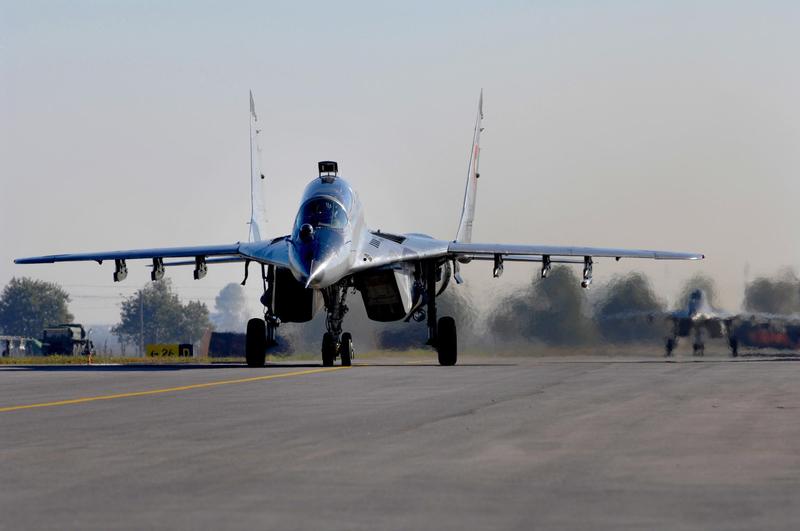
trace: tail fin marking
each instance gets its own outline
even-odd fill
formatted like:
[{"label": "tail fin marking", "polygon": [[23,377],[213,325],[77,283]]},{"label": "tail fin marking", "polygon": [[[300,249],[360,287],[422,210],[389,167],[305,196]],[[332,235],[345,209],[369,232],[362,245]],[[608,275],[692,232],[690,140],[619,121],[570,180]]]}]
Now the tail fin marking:
[{"label": "tail fin marking", "polygon": [[472,238],[472,233],[475,211],[477,188],[477,180],[479,177],[478,167],[480,152],[480,135],[483,130],[482,126],[483,112],[482,106],[483,98],[483,92],[481,89],[478,105],[478,110],[473,137],[472,147],[470,154],[467,179],[460,221],[455,241],[460,242],[471,242]]}]

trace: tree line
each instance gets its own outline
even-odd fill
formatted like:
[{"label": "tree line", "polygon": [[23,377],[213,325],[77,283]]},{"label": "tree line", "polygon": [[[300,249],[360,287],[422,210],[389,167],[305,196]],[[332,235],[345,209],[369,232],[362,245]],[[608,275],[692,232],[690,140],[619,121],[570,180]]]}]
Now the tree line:
[{"label": "tree line", "polygon": [[[539,341],[550,344],[573,345],[598,340],[613,342],[646,341],[659,338],[664,331],[657,326],[631,326],[631,320],[624,317],[655,315],[666,311],[667,303],[656,294],[648,277],[640,272],[616,277],[588,292],[580,288],[578,276],[571,267],[554,267],[546,280],[534,275],[530,283],[491,302],[486,321],[481,323],[469,290],[450,288],[440,297],[440,312],[455,317],[466,340],[472,331],[477,337],[480,323],[496,341]],[[122,301],[119,322],[111,329],[122,345],[137,345],[140,340],[145,343],[198,342],[209,327],[224,331],[242,331],[249,315],[245,293],[242,287],[234,283],[226,285],[217,295],[213,314],[201,301],[182,302],[168,279],[147,284]],[[69,309],[70,296],[59,284],[23,277],[11,279],[0,294],[0,334],[38,338],[44,327],[73,321],[74,317]],[[794,272],[785,270],[772,277],[760,277],[747,284],[743,307],[747,311],[787,314],[800,313],[800,280]],[[345,323],[350,330],[363,329],[375,337],[373,347],[395,349],[416,348],[424,343],[426,332],[425,323],[373,323],[368,321],[361,305],[350,303],[353,310]],[[295,348],[316,350],[324,328],[323,319],[317,319],[309,325],[290,325],[281,327],[291,344],[284,343],[285,352]],[[684,307],[692,290],[703,288],[713,305],[716,290],[712,278],[701,274],[691,278],[685,283],[676,306]]]},{"label": "tree line", "polygon": [[[121,302],[120,322],[111,329],[121,345],[145,343],[197,342],[211,325],[208,307],[200,301],[182,302],[174,291],[170,280],[166,279],[148,284]],[[0,334],[40,338],[44,327],[73,322],[74,316],[69,310],[70,295],[57,283],[23,277],[11,279],[0,294]]]}]

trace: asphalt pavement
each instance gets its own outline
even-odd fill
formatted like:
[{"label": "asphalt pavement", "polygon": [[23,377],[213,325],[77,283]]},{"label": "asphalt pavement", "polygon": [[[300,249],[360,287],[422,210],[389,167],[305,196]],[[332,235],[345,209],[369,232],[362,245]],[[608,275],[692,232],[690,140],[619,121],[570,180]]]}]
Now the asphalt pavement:
[{"label": "asphalt pavement", "polygon": [[474,358],[454,367],[438,367],[431,363],[398,359],[347,368],[324,369],[315,364],[283,365],[254,369],[237,366],[77,367],[0,367],[0,529],[624,529],[798,529],[800,518],[800,362],[759,360],[570,359]]}]

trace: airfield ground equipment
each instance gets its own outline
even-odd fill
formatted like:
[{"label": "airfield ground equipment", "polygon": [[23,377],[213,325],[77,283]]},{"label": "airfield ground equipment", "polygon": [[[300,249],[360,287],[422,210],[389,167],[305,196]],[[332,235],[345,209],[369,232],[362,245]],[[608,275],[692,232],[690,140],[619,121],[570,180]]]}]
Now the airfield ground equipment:
[{"label": "airfield ground equipment", "polygon": [[48,327],[44,329],[42,334],[43,354],[48,355],[90,355],[95,353],[95,349],[93,343],[89,338],[87,332],[81,324],[73,323],[67,323]]}]

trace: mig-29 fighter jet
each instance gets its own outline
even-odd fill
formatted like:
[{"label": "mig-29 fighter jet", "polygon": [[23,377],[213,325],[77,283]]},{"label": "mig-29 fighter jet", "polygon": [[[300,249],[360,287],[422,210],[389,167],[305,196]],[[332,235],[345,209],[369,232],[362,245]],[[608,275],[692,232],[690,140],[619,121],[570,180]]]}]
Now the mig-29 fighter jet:
[{"label": "mig-29 fighter jet", "polygon": [[[330,367],[338,356],[342,365],[350,365],[353,354],[352,335],[341,331],[347,309],[346,298],[351,289],[360,292],[369,318],[378,321],[427,320],[428,344],[436,348],[440,365],[454,365],[457,361],[456,323],[452,317],[437,317],[436,298],[447,288],[451,278],[461,284],[460,266],[474,260],[493,261],[493,277],[502,275],[504,260],[541,263],[541,277],[546,277],[553,263],[577,263],[583,266],[582,287],[591,284],[594,258],[630,258],[695,260],[704,258],[702,254],[692,253],[564,246],[472,243],[472,233],[475,211],[483,113],[481,93],[470,152],[466,185],[459,224],[454,239],[438,239],[422,234],[370,230],[365,221],[365,210],[355,190],[339,174],[336,161],[318,162],[319,174],[307,186],[302,196],[291,234],[266,237],[263,195],[264,176],[261,172],[258,137],[260,130],[251,94],[250,100],[251,178],[251,213],[249,242],[223,245],[145,249],[42,256],[17,259],[16,264],[35,264],[74,261],[114,261],[114,281],[122,281],[127,275],[127,260],[141,259],[152,260],[151,279],[162,279],[167,265],[194,265],[194,279],[204,278],[210,263],[243,262],[245,282],[250,264],[260,267],[263,290],[264,317],[250,320],[247,325],[246,360],[249,366],[264,366],[267,349],[275,342],[276,329],[281,322],[308,322],[322,307],[326,313],[326,332],[322,339],[322,363]],[[180,259],[165,264],[165,259]]]},{"label": "mig-29 fighter jet", "polygon": [[713,338],[726,338],[734,357],[738,355],[738,343],[732,333],[732,323],[738,316],[716,309],[709,302],[706,294],[703,290],[697,289],[690,293],[688,303],[686,308],[673,311],[664,316],[671,324],[671,332],[665,341],[665,355],[669,358],[678,344],[678,338],[693,336],[693,355],[703,355],[705,347],[703,339],[707,336]]},{"label": "mig-29 fighter jet", "polygon": [[[681,337],[693,337],[693,355],[704,355],[705,338],[724,338],[728,344],[732,357],[738,357],[740,345],[758,348],[790,349],[795,350],[798,344],[796,339],[800,316],[796,315],[786,315],[763,312],[753,312],[731,313],[712,307],[705,291],[698,289],[690,293],[687,307],[662,315],[671,325],[671,331],[665,341],[665,356],[671,356]],[[651,314],[650,319],[655,319]]]}]

